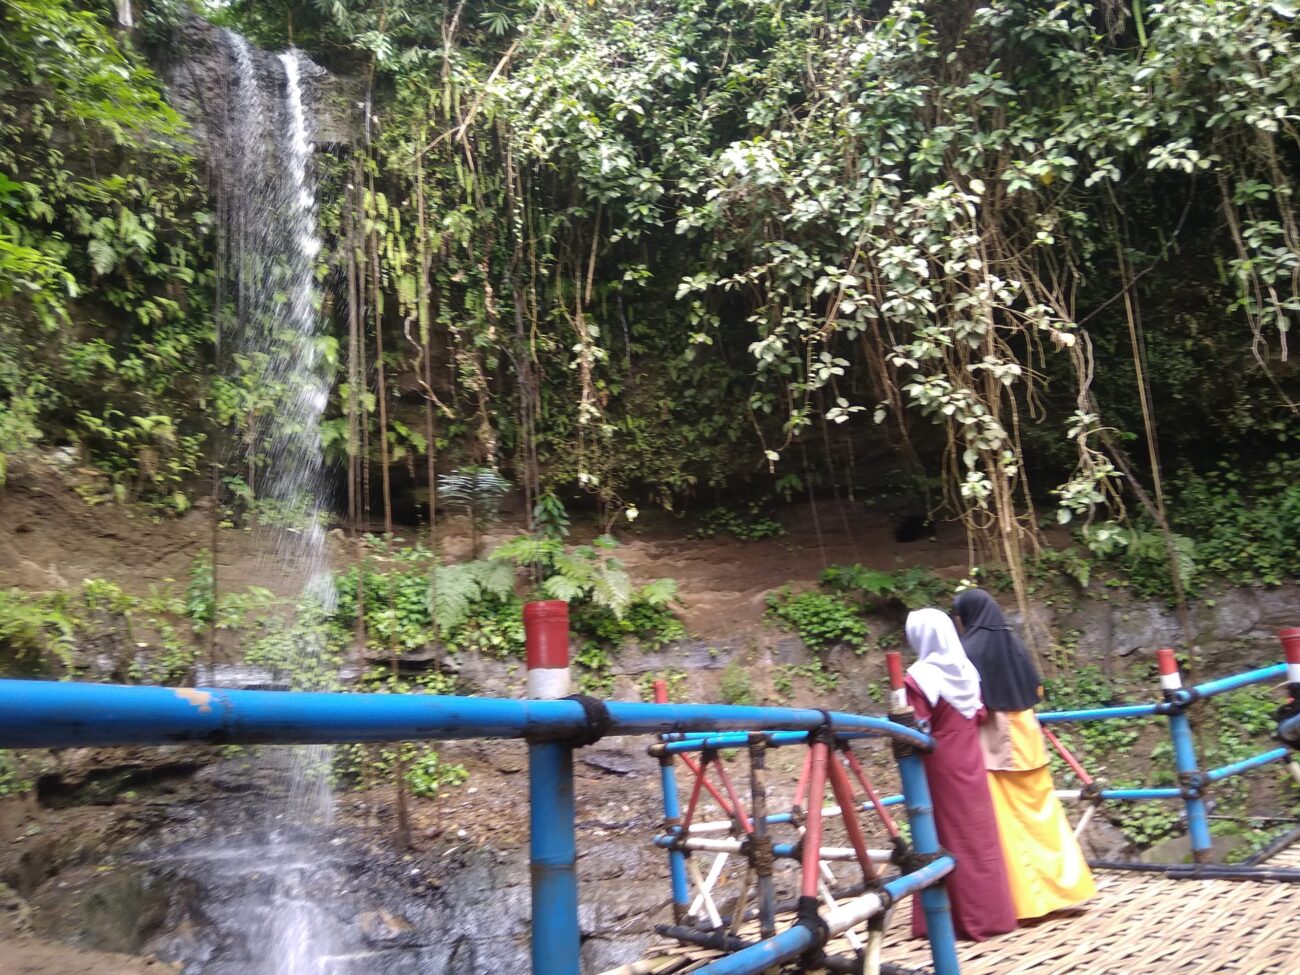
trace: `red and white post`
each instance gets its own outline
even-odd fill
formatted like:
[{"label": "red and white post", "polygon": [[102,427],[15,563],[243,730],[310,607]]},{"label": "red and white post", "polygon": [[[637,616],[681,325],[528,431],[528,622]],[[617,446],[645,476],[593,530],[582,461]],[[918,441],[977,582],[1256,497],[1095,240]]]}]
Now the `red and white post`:
[{"label": "red and white post", "polygon": [[529,602],[522,608],[526,639],[527,695],[530,699],[557,700],[572,694],[572,682],[569,661],[569,624],[568,603],[560,600]]},{"label": "red and white post", "polygon": [[[573,744],[563,741],[529,741],[530,867],[532,882],[532,971],[567,975],[581,975],[576,864],[575,807],[573,776]],[[540,601],[526,604],[522,610],[526,636],[527,694],[532,699],[557,700],[570,694],[568,607],[565,601]]]},{"label": "red and white post", "polygon": [[1163,648],[1156,651],[1161,687],[1167,697],[1183,687],[1174,649]]},{"label": "red and white post", "polygon": [[891,690],[891,712],[900,712],[908,709],[906,693],[904,682],[904,670],[900,651],[888,651],[885,655],[888,668]]},{"label": "red and white post", "polygon": [[1287,682],[1294,698],[1300,690],[1300,627],[1291,627],[1280,631],[1279,636],[1285,654]]}]

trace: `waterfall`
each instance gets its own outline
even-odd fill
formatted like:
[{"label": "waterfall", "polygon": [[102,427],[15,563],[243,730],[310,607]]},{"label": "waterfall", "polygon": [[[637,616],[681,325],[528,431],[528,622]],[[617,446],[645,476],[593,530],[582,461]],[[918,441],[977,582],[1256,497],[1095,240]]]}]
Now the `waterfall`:
[{"label": "waterfall", "polygon": [[[220,162],[225,274],[231,309],[222,327],[240,449],[229,456],[228,470],[238,471],[254,501],[260,573],[286,596],[327,613],[336,603],[324,531],[326,485],[321,426],[332,378],[315,277],[315,260],[320,249],[311,119],[304,96],[304,77],[320,71],[295,49],[271,58],[253,50],[241,35],[225,32],[231,70]],[[324,975],[329,969],[333,921],[315,898],[315,872],[328,857],[323,835],[332,822],[333,804],[328,775],[333,750],[323,746],[265,750],[258,760],[275,781],[250,811],[253,838],[213,839],[247,858],[247,870],[272,879],[265,900],[250,899],[239,908],[262,951],[238,970],[249,975]],[[312,627],[304,626],[277,659],[277,679],[286,682],[319,672],[323,649]]]}]

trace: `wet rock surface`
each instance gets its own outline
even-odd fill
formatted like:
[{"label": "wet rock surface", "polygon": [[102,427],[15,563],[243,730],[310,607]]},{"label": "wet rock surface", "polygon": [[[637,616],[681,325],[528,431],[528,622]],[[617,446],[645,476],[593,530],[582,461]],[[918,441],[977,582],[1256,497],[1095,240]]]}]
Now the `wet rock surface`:
[{"label": "wet rock surface", "polygon": [[[0,882],[19,876],[23,890],[0,887],[0,937],[32,934],[85,952],[155,958],[189,975],[294,975],[274,965],[277,912],[293,912],[314,951],[313,975],[481,975],[528,970],[531,900],[526,839],[526,777],[506,779],[514,784],[481,791],[472,784],[435,803],[416,804],[416,849],[400,853],[390,840],[392,805],[371,795],[339,797],[338,823],[264,829],[275,772],[239,759],[213,763],[166,792],[112,806],[81,805],[41,811],[42,822],[0,858]],[[593,972],[639,957],[668,901],[663,855],[646,843],[655,826],[646,789],[658,778],[648,758],[641,769],[614,775],[594,767],[580,773],[578,840],[583,954]],[[482,759],[481,775],[499,775],[495,767],[524,757],[523,749],[508,743],[475,743],[461,757]],[[610,748],[599,764],[634,763],[633,754]],[[619,790],[618,796],[601,795],[601,782]]]}]

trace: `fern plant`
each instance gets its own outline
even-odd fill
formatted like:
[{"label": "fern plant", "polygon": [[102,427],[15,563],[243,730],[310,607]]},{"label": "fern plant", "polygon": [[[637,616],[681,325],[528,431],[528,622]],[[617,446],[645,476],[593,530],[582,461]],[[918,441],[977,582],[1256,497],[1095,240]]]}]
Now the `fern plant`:
[{"label": "fern plant", "polygon": [[472,467],[439,476],[437,490],[440,499],[444,504],[461,509],[468,519],[471,532],[471,547],[474,560],[479,557],[479,539],[488,525],[498,517],[501,500],[510,487],[510,483],[493,469]]},{"label": "fern plant", "polygon": [[436,567],[431,594],[433,618],[440,632],[446,634],[463,625],[470,617],[476,605],[490,599],[506,599],[514,594],[515,568],[509,561],[495,557],[487,559]]},{"label": "fern plant", "polygon": [[600,536],[592,544],[568,548],[556,539],[530,536],[520,536],[501,545],[492,552],[490,558],[507,560],[521,567],[536,568],[540,573],[539,592],[547,598],[572,602],[589,601],[595,605],[610,610],[618,618],[622,617],[633,597],[633,585],[620,560],[604,554],[618,544],[609,536]]}]

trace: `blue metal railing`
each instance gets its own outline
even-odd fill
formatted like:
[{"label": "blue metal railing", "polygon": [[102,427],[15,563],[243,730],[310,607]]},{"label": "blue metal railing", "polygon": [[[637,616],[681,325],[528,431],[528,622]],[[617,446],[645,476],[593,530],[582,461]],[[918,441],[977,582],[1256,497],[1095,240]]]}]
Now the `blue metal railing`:
[{"label": "blue metal railing", "polygon": [[[1079,795],[1096,801],[1109,800],[1131,801],[1180,798],[1184,801],[1194,859],[1200,864],[1209,860],[1212,848],[1205,794],[1208,786],[1232,776],[1289,758],[1290,748],[1279,747],[1211,771],[1202,771],[1199,767],[1187,709],[1197,702],[1250,686],[1286,678],[1289,672],[1286,664],[1272,665],[1209,681],[1190,688],[1181,688],[1172,650],[1161,650],[1162,670],[1173,686],[1166,685],[1163,702],[1068,711],[1044,712],[1037,716],[1042,724],[1155,717],[1164,717],[1168,720],[1179,783],[1178,787],[1085,790]],[[1300,718],[1296,718],[1295,737],[1287,739],[1287,722],[1281,722],[1278,733],[1279,740],[1300,743]],[[1292,694],[1300,690],[1300,685],[1290,684]]]},{"label": "blue metal railing", "polygon": [[[746,743],[749,731],[759,731],[770,745],[806,743],[814,730],[833,739],[869,736],[886,737],[901,745],[899,764],[917,853],[936,857],[928,867],[885,885],[882,903],[921,890],[938,975],[957,975],[955,945],[945,890],[936,886],[953,866],[952,858],[940,856],[919,750],[933,749],[933,740],[921,730],[883,718],[794,708],[604,702],[593,720],[591,700],[510,700],[486,698],[149,687],[34,681],[0,680],[0,748],[150,745],[181,743],[314,744],[477,738],[523,738],[529,740],[531,854],[533,885],[532,959],[534,975],[580,975],[572,749],[595,735],[680,735],[682,750]],[[759,972],[752,959],[802,951],[817,935],[813,929],[799,925],[763,943],[761,952],[740,952],[707,969],[715,974]],[[686,897],[684,857],[678,852],[672,866],[674,904]],[[667,816],[675,817],[676,781],[670,763],[662,771]]]},{"label": "blue metal railing", "polygon": [[[478,738],[570,739],[586,732],[590,724],[582,705],[574,700],[535,701],[469,697],[174,688],[32,681],[0,680],[0,748],[106,746],[180,743],[313,744]],[[657,735],[685,731],[812,730],[824,727],[829,714],[820,710],[739,706],[606,702],[609,735]],[[932,748],[930,736],[882,718],[831,712],[828,717],[835,732],[859,732],[904,741],[921,748]]]},{"label": "blue metal railing", "polygon": [[[595,720],[591,700],[539,700],[148,687],[0,680],[0,748],[142,745],[179,743],[304,744],[474,738],[526,738],[530,743],[531,852],[533,868],[533,968],[535,975],[579,975],[572,749],[596,735],[657,735],[666,822],[681,816],[673,755],[755,745],[774,747],[875,736],[893,739],[904,795],[883,798],[881,805],[905,804],[915,852],[929,861],[917,870],[883,883],[848,912],[831,912],[842,923],[861,923],[900,896],[916,894],[925,913],[936,975],[957,975],[959,970],[947,894],[940,883],[955,864],[939,847],[920,751],[935,747],[929,735],[909,724],[884,718],[809,709],[623,702],[599,703]],[[1040,714],[1042,723],[1167,717],[1180,779],[1178,788],[1098,789],[1090,794],[1099,800],[1184,799],[1193,849],[1198,860],[1206,859],[1211,845],[1203,791],[1209,784],[1289,757],[1285,746],[1206,772],[1199,770],[1186,709],[1198,700],[1282,677],[1287,668],[1278,664],[1187,688],[1168,688],[1164,702]],[[802,922],[703,968],[711,975],[751,975],[804,952],[825,934]],[[674,912],[682,913],[688,893],[685,854],[670,834],[655,841],[669,848]],[[1280,722],[1279,739],[1300,745],[1300,715]],[[798,821],[795,813],[763,815],[763,826]],[[777,856],[797,856],[798,848],[785,844],[773,847]]]}]

